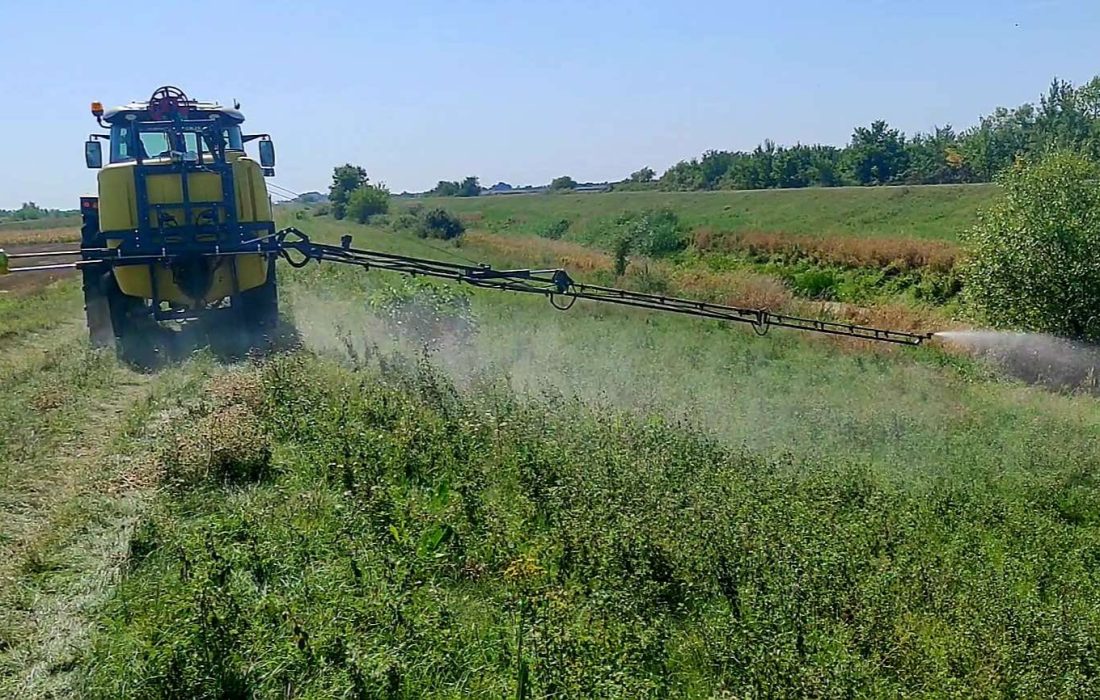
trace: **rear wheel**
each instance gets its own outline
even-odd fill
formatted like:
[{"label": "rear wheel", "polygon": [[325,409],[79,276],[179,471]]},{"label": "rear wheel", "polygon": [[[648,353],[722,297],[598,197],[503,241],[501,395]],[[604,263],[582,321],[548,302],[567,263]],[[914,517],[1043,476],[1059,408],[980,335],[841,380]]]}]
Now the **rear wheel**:
[{"label": "rear wheel", "polygon": [[268,270],[266,280],[261,286],[242,292],[235,301],[237,309],[236,317],[244,331],[250,336],[249,343],[251,347],[263,349],[270,347],[275,339],[279,326],[277,280],[275,259],[268,261]]},{"label": "rear wheel", "polygon": [[123,294],[114,276],[109,270],[99,277],[101,294],[106,306],[116,352],[120,360],[128,364],[144,368],[152,368],[161,360],[159,343],[159,329],[146,312],[144,299]]},{"label": "rear wheel", "polygon": [[83,286],[86,318],[90,341],[93,347],[108,347],[114,345],[115,339],[110,304],[105,288],[104,276],[110,276],[109,266],[101,264],[82,268]]},{"label": "rear wheel", "polygon": [[[99,263],[82,268],[82,280],[86,317],[90,340],[93,347],[108,347],[114,345],[115,339],[112,324],[110,305],[104,278],[110,275],[110,266],[104,263]],[[101,248],[104,244],[98,225],[98,218],[82,205],[85,210],[81,230],[81,249]]]}]

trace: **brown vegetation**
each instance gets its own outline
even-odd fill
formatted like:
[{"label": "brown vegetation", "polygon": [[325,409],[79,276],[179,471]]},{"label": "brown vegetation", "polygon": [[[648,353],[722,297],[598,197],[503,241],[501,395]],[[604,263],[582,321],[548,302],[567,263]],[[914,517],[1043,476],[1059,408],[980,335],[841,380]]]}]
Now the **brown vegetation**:
[{"label": "brown vegetation", "polygon": [[[915,332],[957,327],[933,309],[918,309],[900,304],[885,304],[872,307],[797,299],[783,282],[773,277],[743,270],[717,272],[695,267],[685,267],[633,256],[620,285],[651,290],[656,288],[673,295],[681,295],[733,306],[764,309],[795,315],[818,317]],[[505,259],[514,264],[565,268],[571,273],[611,272],[615,268],[611,256],[571,242],[533,237],[502,236],[481,232],[467,233],[467,245]]]},{"label": "brown vegetation", "polygon": [[956,245],[945,241],[893,238],[865,238],[850,236],[821,236],[799,235],[771,232],[718,232],[702,226],[693,232],[693,244],[697,250],[744,254],[766,257],[780,256],[790,259],[809,259],[817,263],[839,265],[847,267],[893,267],[899,270],[908,270],[925,267],[938,271],[946,271],[952,268],[960,251]]}]

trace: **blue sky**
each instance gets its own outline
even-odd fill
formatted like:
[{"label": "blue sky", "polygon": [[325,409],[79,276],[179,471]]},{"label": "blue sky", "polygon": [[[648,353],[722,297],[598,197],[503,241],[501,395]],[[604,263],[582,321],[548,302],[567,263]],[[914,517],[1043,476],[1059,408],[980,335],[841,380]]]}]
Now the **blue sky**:
[{"label": "blue sky", "polygon": [[541,183],[564,173],[581,180],[617,179],[646,164],[658,170],[709,148],[745,149],[761,141],[845,143],[853,127],[880,117],[909,132],[947,123],[964,128],[995,107],[1035,100],[1054,75],[1079,83],[1100,72],[1095,38],[1100,35],[1100,2],[1081,0],[850,2],[811,0],[736,2],[467,2],[309,2],[202,0],[180,3],[0,2],[0,134],[0,207],[10,208],[30,199],[50,207],[75,208],[77,195],[95,191],[94,173],[83,168],[82,141],[96,126],[87,109],[93,99],[112,105],[144,97],[161,84],[176,84],[196,98],[241,101],[251,129],[273,133],[280,157],[276,183],[296,191],[326,188],[333,165],[351,161],[396,191],[426,189],[440,179],[477,175],[484,182]]}]

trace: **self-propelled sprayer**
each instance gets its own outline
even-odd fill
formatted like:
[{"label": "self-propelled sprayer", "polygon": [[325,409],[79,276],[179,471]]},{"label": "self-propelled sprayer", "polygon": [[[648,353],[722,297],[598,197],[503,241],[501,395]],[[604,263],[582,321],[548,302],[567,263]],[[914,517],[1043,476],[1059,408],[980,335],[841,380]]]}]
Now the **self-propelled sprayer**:
[{"label": "self-propelled sprayer", "polygon": [[[144,356],[153,340],[148,328],[168,323],[210,323],[212,334],[222,329],[259,348],[274,331],[278,317],[276,261],[281,258],[296,268],[314,261],[330,261],[402,273],[435,277],[479,287],[545,295],[557,309],[566,309],[583,299],[748,324],[760,335],[773,326],[917,346],[931,336],[831,321],[819,320],[576,282],[562,269],[499,270],[486,266],[463,265],[354,248],[348,235],[337,246],[315,242],[296,228],[276,230],[264,176],[274,175],[275,149],[268,134],[244,134],[240,109],[192,100],[176,87],[161,87],[147,100],[109,109],[94,101],[90,110],[105,132],[92,134],[84,147],[88,167],[98,169],[98,197],[81,197],[81,243],[79,251],[54,251],[47,255],[80,255],[80,262],[9,268],[8,259],[39,257],[44,253],[0,254],[0,273],[74,267],[82,273],[87,323],[93,345],[114,345],[123,359]],[[246,154],[245,143],[257,143],[258,161]]]}]

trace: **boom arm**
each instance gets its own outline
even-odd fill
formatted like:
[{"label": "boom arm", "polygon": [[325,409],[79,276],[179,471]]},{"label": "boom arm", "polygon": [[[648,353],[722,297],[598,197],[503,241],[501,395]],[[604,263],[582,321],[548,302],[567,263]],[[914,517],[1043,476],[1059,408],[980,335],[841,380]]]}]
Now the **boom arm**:
[{"label": "boom arm", "polygon": [[294,267],[302,267],[312,260],[337,262],[413,275],[421,275],[451,280],[479,287],[544,295],[556,309],[566,310],[580,299],[750,324],[758,335],[764,335],[773,326],[915,346],[930,338],[932,334],[921,334],[772,313],[765,309],[751,309],[574,282],[563,269],[529,270],[499,270],[486,266],[470,266],[359,249],[350,247],[351,236],[344,236],[340,246],[315,243],[297,229],[289,228],[277,233],[283,257]]}]

